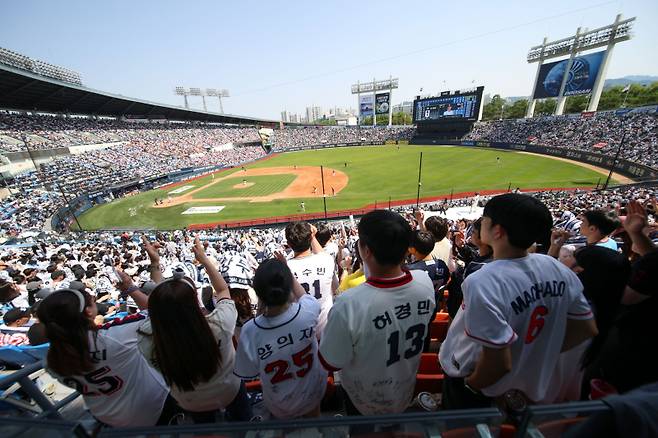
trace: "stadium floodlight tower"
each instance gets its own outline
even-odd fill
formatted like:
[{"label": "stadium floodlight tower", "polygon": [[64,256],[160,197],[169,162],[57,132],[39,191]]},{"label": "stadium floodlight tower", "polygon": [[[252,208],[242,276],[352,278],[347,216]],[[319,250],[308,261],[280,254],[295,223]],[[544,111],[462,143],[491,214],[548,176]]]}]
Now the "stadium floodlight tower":
[{"label": "stadium floodlight tower", "polygon": [[222,97],[230,97],[229,92],[228,90],[224,89],[206,89],[206,95],[209,96],[218,97],[220,109],[220,114],[224,114],[222,99]]},{"label": "stadium floodlight tower", "polygon": [[[527,119],[533,116],[537,98],[557,97],[555,115],[562,115],[567,96],[580,95],[591,93],[587,111],[596,111],[604,85],[607,70],[615,44],[632,39],[631,30],[636,17],[622,20],[622,15],[618,14],[612,24],[592,30],[578,28],[575,35],[549,43],[545,37],[542,44],[531,48],[527,56],[527,63],[537,62],[538,66],[526,115]],[[606,51],[593,53],[580,57],[576,55],[582,52],[606,46]],[[547,64],[543,64],[545,60],[569,55],[568,59]]]},{"label": "stadium floodlight tower", "polygon": [[189,109],[189,106],[187,96],[190,95],[190,91],[181,86],[176,86],[174,89],[174,94],[176,95],[180,95],[184,97],[184,104],[186,109]]},{"label": "stadium floodlight tower", "polygon": [[[377,81],[374,77],[371,82],[358,82],[351,86],[351,93],[357,95],[359,112],[359,123],[361,123],[364,117],[372,110],[373,126],[376,126],[376,118],[377,114],[383,114],[388,113],[388,126],[392,126],[392,90],[398,88],[398,83],[399,79],[390,77],[386,80]],[[361,94],[366,94],[363,101],[362,100]],[[371,110],[367,109],[369,103],[371,104]],[[377,93],[382,91],[388,91],[384,93]],[[372,97],[372,102],[368,101]]]},{"label": "stadium floodlight tower", "polygon": [[206,93],[204,91],[199,88],[190,88],[190,95],[194,96],[198,96],[202,97],[203,107],[205,112],[207,112],[207,108],[205,98]]}]

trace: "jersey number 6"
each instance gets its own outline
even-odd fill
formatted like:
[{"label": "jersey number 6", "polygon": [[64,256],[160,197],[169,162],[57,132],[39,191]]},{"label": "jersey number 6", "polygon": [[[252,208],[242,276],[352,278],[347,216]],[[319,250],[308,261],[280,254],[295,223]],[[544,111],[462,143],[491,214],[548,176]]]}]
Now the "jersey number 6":
[{"label": "jersey number 6", "polygon": [[541,305],[535,308],[530,316],[530,320],[527,333],[526,332],[525,345],[531,343],[536,339],[543,328],[546,320],[542,318],[548,314],[548,307]]}]

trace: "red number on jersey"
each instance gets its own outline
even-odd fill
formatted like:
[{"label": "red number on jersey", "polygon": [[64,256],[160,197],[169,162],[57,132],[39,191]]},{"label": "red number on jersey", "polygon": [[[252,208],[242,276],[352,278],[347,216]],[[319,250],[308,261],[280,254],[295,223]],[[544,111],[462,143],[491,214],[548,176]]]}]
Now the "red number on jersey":
[{"label": "red number on jersey", "polygon": [[[293,362],[296,366],[300,368],[296,373],[299,378],[304,377],[310,370],[312,366],[313,362],[312,348],[312,344],[309,344],[306,348],[300,351],[292,356]],[[303,368],[304,364],[307,367]]]},{"label": "red number on jersey", "polygon": [[545,323],[544,316],[548,314],[548,310],[546,306],[540,305],[535,308],[532,313],[530,317],[530,321],[525,340],[526,344],[532,343],[536,339],[543,328]]},{"label": "red number on jersey", "polygon": [[276,374],[272,377],[271,382],[273,384],[277,384],[293,377],[292,374],[287,372],[289,366],[287,362],[282,360],[278,360],[273,362],[269,363],[265,366],[265,373],[269,374],[276,370]]},{"label": "red number on jersey", "polygon": [[[298,377],[302,378],[311,370],[313,363],[312,344],[309,344],[306,348],[292,355],[292,362],[299,368],[295,373]],[[293,378],[292,374],[287,372],[289,367],[289,362],[282,360],[277,360],[266,365],[264,370],[268,374],[276,371],[271,380],[271,384],[276,384],[284,381]]]}]

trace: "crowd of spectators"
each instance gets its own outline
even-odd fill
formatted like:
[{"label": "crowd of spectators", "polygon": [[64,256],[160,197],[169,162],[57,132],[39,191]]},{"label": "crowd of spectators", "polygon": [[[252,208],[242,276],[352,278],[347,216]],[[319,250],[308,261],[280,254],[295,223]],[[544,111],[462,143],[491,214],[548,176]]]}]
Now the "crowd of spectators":
[{"label": "crowd of spectators", "polygon": [[78,194],[90,192],[99,192],[111,187],[138,180],[142,178],[159,176],[174,172],[184,168],[212,166],[230,166],[260,158],[266,154],[261,146],[242,146],[220,151],[207,151],[182,144],[173,144],[166,147],[145,143],[142,145],[136,144],[113,146],[76,155],[70,155],[59,157],[48,163],[40,165],[40,172],[30,172],[16,176],[17,188],[25,185],[32,186],[36,184],[42,184],[50,190],[63,190],[67,193]]},{"label": "crowd of spectators", "polygon": [[381,144],[388,140],[410,140],[415,134],[415,127],[376,127],[328,126],[326,127],[312,127],[288,128],[281,130],[275,130],[271,138],[273,145],[273,149],[277,151],[284,151],[288,149],[307,146],[341,144],[348,143],[369,142]]},{"label": "crowd of spectators", "polygon": [[566,116],[503,120],[475,123],[473,130],[464,138],[468,140],[484,140],[538,145],[596,152],[609,156],[614,156],[623,137],[624,143],[619,157],[652,167],[658,167],[658,113],[652,113],[633,113],[622,115],[599,113],[592,117],[575,117]]},{"label": "crowd of spectators", "polygon": [[260,142],[260,137],[256,128],[229,127],[211,124],[195,123],[154,122],[124,121],[113,119],[95,119],[76,117],[61,117],[45,115],[26,115],[0,112],[0,150],[7,152],[16,152],[26,150],[23,140],[27,140],[31,149],[50,149],[83,145],[121,142],[152,143],[164,148],[180,144],[196,148],[209,148],[229,143],[238,144]]},{"label": "crowd of spectators", "polygon": [[[429,341],[427,328],[439,310],[446,309],[453,320],[444,342],[438,346],[440,365],[445,374],[441,407],[449,409],[491,406],[500,395],[520,397],[530,404],[586,399],[603,386],[590,387],[592,378],[623,394],[658,379],[658,369],[647,333],[656,310],[657,259],[656,186],[592,192],[540,192],[533,196],[517,193],[438,203],[448,208],[478,201],[484,208],[482,219],[450,221],[415,209],[371,212],[353,226],[347,221],[314,226],[300,221],[281,228],[201,231],[195,237],[185,231],[140,235],[129,233],[78,233],[21,237],[20,245],[0,249],[0,302],[4,311],[3,342],[12,345],[50,341],[49,373],[81,391],[93,416],[109,426],[161,425],[178,412],[195,422],[214,422],[223,410],[229,420],[245,420],[258,413],[263,419],[318,416],[328,373],[340,374],[344,395],[344,413],[351,415],[403,413],[410,405],[421,352],[438,352]],[[248,400],[243,381],[261,379],[263,406]],[[95,342],[108,350],[107,356],[88,361],[93,352],[85,343],[93,331]],[[116,375],[97,382],[84,379],[98,368],[110,367]],[[566,212],[577,216],[581,223],[571,230],[563,225]],[[567,239],[584,237],[577,250],[569,250]],[[111,389],[112,379],[135,383]],[[287,379],[282,360],[298,377]]]},{"label": "crowd of spectators", "polygon": [[0,205],[0,232],[4,235],[19,235],[23,232],[38,230],[39,232],[47,222],[63,204],[61,195],[57,193],[36,189],[25,188],[22,190],[12,190],[10,195],[3,199]]}]

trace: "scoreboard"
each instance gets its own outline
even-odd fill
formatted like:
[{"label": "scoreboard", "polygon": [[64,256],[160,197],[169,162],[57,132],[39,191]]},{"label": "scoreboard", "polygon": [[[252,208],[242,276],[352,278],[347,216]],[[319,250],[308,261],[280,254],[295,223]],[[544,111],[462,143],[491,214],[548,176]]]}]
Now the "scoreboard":
[{"label": "scoreboard", "polygon": [[462,93],[458,91],[452,94],[445,93],[441,96],[414,100],[413,121],[418,124],[466,121],[476,121],[479,115],[482,98],[483,87],[478,87],[477,89]]}]

